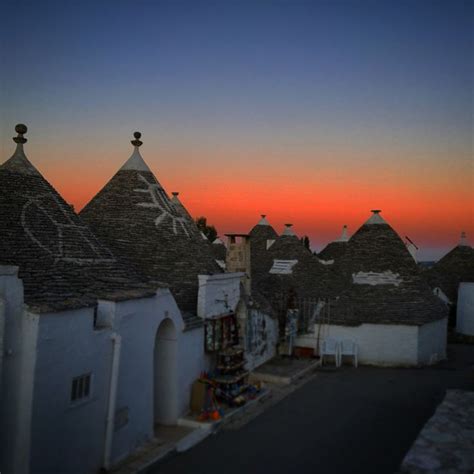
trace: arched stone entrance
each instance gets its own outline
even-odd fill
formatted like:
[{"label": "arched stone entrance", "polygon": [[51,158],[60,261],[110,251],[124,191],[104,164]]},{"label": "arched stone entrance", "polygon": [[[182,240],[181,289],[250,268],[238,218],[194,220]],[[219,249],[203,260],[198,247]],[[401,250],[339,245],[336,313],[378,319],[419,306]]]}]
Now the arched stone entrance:
[{"label": "arched stone entrance", "polygon": [[155,339],[154,356],[154,424],[172,425],[176,424],[178,416],[177,389],[178,378],[177,369],[177,332],[174,323],[169,319],[164,319],[160,325],[157,331]]}]

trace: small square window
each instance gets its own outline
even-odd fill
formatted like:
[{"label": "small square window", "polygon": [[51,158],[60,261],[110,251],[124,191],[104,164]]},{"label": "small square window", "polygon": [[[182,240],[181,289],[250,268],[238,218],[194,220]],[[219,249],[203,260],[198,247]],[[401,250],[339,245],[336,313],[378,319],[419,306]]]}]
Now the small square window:
[{"label": "small square window", "polygon": [[91,382],[91,374],[89,373],[73,378],[71,388],[71,402],[76,402],[88,398],[90,394]]}]

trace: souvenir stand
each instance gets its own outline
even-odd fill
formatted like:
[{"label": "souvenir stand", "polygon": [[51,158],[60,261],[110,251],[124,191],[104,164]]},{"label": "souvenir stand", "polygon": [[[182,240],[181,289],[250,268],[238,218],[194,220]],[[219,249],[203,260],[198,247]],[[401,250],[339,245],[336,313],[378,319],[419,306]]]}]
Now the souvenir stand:
[{"label": "souvenir stand", "polygon": [[207,353],[215,353],[216,357],[216,368],[214,372],[209,375],[209,381],[212,382],[217,399],[226,403],[231,406],[241,405],[247,400],[241,396],[248,388],[247,380],[249,373],[245,369],[245,361],[243,348],[239,346],[239,334],[236,316],[233,312],[221,316],[205,320],[205,349]]}]

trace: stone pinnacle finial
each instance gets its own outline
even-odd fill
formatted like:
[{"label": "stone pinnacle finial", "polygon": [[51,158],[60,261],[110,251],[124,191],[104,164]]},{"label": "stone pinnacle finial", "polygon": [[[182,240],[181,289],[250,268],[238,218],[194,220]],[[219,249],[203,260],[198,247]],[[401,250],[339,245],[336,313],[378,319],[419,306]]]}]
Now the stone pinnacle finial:
[{"label": "stone pinnacle finial", "polygon": [[172,192],[172,195],[176,197],[180,196],[179,195],[179,192]]},{"label": "stone pinnacle finial", "polygon": [[137,131],[133,133],[135,140],[132,140],[131,143],[133,145],[136,147],[140,147],[143,143],[144,142],[140,141],[141,135],[141,133]]},{"label": "stone pinnacle finial", "polygon": [[266,215],[265,214],[261,214],[261,216],[264,220],[266,217]]},{"label": "stone pinnacle finial", "polygon": [[18,144],[23,144],[27,142],[27,140],[23,135],[27,133],[27,126],[23,124],[17,124],[15,127],[15,131],[16,133],[17,131],[18,135],[17,137],[13,137],[13,141]]},{"label": "stone pinnacle finial", "polygon": [[374,214],[378,214],[382,211],[379,209],[375,209],[370,211]]},{"label": "stone pinnacle finial", "polygon": [[284,225],[288,228],[290,228],[294,225],[290,223],[288,223]]}]

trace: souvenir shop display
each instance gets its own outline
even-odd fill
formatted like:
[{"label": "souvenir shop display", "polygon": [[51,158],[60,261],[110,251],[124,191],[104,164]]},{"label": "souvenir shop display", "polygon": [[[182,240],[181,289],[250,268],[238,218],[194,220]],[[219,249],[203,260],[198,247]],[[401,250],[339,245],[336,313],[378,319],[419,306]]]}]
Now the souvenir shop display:
[{"label": "souvenir shop display", "polygon": [[205,322],[205,348],[206,352],[215,352],[235,346],[238,342],[238,330],[236,318],[234,314],[218,317],[220,318],[207,319]]}]

